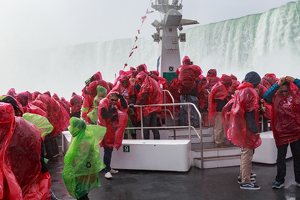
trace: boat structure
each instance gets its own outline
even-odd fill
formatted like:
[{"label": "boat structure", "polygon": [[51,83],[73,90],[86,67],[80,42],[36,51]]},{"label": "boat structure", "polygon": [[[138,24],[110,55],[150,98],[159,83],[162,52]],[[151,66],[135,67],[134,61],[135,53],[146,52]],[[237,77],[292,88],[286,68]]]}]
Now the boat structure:
[{"label": "boat structure", "polygon": [[[216,148],[214,144],[213,126],[203,126],[201,113],[196,109],[199,116],[200,126],[196,128],[191,125],[191,120],[190,109],[195,105],[191,103],[175,103],[173,98],[173,103],[168,103],[152,105],[135,105],[135,107],[152,106],[162,106],[164,112],[165,120],[162,126],[157,127],[160,132],[160,140],[153,140],[150,132],[150,140],[143,140],[143,130],[150,129],[154,127],[144,127],[141,121],[141,127],[132,127],[126,129],[135,129],[137,134],[137,139],[124,139],[121,148],[117,151],[113,151],[111,167],[115,169],[138,170],[147,170],[170,171],[186,172],[193,166],[201,169],[225,167],[236,166],[240,165],[240,147],[231,144],[225,138],[228,148]],[[195,20],[191,20],[183,19],[180,10],[182,10],[182,1],[174,0],[171,2],[168,0],[156,0],[152,4],[152,8],[161,13],[163,17],[161,21],[156,20],[151,24],[156,28],[156,32],[152,36],[155,42],[159,43],[157,62],[157,69],[162,77],[166,78],[168,82],[177,76],[175,71],[181,65],[179,43],[187,40],[185,33],[177,33],[186,25],[200,24]],[[255,150],[253,162],[272,164],[276,164],[277,151],[272,131],[261,133],[262,145]],[[188,126],[178,126],[179,113],[175,113],[175,106],[182,106],[183,104],[188,106],[187,118]],[[62,139],[62,150],[65,154],[71,142],[71,135],[68,131],[64,131]],[[164,93],[165,100],[167,95],[172,96],[167,89]],[[104,149],[99,147],[101,158],[103,157]],[[289,148],[287,158],[292,156]]]}]

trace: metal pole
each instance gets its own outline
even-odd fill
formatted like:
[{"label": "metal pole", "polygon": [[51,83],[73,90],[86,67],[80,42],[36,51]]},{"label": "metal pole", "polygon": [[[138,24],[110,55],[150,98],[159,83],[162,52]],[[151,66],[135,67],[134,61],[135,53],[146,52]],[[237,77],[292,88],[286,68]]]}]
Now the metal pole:
[{"label": "metal pole", "polygon": [[[166,114],[166,106],[164,106],[165,110],[164,114],[165,122],[166,127],[167,126],[167,122],[166,117],[167,119]],[[164,104],[166,104],[166,95],[164,90]]]},{"label": "metal pole", "polygon": [[191,141],[191,128],[190,125],[191,127],[190,120],[190,106],[188,103],[188,119],[189,133],[189,138]]},{"label": "metal pole", "polygon": [[140,107],[140,111],[141,121],[141,135],[142,139],[144,139],[143,130],[143,122],[142,111],[142,107]]}]

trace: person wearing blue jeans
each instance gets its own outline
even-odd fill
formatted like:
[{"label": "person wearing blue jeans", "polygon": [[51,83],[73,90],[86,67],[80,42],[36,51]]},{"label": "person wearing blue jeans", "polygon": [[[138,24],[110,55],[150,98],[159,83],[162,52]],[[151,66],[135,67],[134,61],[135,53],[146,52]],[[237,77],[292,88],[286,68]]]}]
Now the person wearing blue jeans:
[{"label": "person wearing blue jeans", "polygon": [[[197,108],[198,110],[199,108],[199,102],[197,97],[192,95],[188,95],[189,94],[185,95],[180,95],[180,97],[181,103],[185,103],[189,102],[194,104]],[[185,126],[187,125],[186,121],[187,121],[186,115],[188,111],[188,109],[187,105],[181,105],[180,111],[180,115],[179,124],[181,126]],[[199,116],[197,112],[194,107],[195,106],[190,106],[191,115],[193,120],[193,126],[195,127],[199,127]]]}]

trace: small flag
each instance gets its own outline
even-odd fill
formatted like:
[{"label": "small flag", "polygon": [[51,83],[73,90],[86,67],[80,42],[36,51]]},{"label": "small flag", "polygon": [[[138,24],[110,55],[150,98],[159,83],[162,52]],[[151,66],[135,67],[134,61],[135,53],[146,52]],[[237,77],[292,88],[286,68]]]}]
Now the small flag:
[{"label": "small flag", "polygon": [[138,34],[140,34],[140,30],[138,30]]},{"label": "small flag", "polygon": [[130,58],[132,56],[133,52],[134,51],[132,51],[129,56]]},{"label": "small flag", "polygon": [[132,50],[137,49],[137,47],[136,45],[133,49],[132,47]]},{"label": "small flag", "polygon": [[153,11],[148,11],[148,10],[147,8],[146,14],[149,14],[155,12]]},{"label": "small flag", "polygon": [[136,35],[135,37],[135,41],[137,41],[138,37]]}]

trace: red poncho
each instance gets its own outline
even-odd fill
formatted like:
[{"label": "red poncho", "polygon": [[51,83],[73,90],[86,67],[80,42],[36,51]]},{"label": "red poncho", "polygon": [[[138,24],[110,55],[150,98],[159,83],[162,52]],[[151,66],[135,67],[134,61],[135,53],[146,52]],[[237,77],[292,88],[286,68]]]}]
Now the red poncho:
[{"label": "red poncho", "polygon": [[300,137],[300,94],[299,89],[291,89],[295,85],[292,83],[290,83],[289,93],[287,97],[283,97],[278,91],[272,98],[272,105],[273,111],[271,121],[271,125],[275,141],[278,146],[291,143],[297,141]]},{"label": "red poncho", "polygon": [[[263,103],[263,107],[265,107],[265,114],[264,112],[263,116],[269,119],[271,119],[272,111],[272,104],[268,103],[264,102],[266,103]],[[267,90],[267,88],[266,88],[261,84],[259,84],[256,88],[258,91],[261,98],[263,98],[263,96]]]},{"label": "red poncho", "polygon": [[[111,91],[112,92],[113,92],[117,91],[118,93],[123,95],[127,101],[129,105],[131,103],[130,100],[130,96],[134,95],[135,93],[136,95],[136,91],[134,85],[130,80],[129,82],[129,77],[126,75],[121,75],[119,79],[119,83],[118,81]],[[125,79],[128,83],[128,86],[126,88],[122,85],[122,81],[124,81]]]},{"label": "red poncho", "polygon": [[207,73],[206,82],[207,82],[205,86],[204,87],[204,88],[209,90],[210,91],[213,86],[221,80],[219,79],[221,78],[217,77],[217,73],[216,69],[210,69]]},{"label": "red poncho", "polygon": [[[161,89],[156,81],[148,76],[145,72],[140,72],[137,76],[135,80],[140,79],[142,80],[140,91],[137,96],[137,102],[142,98],[142,94],[145,93],[149,93],[148,98],[146,102],[142,103],[143,105],[150,104],[162,104],[163,102],[163,94]],[[161,106],[150,106],[148,107],[146,106],[142,108],[143,116],[144,117],[148,115],[153,112],[160,112],[161,110]],[[140,121],[141,119],[140,113],[140,109],[137,109],[137,120]]]},{"label": "red poncho", "polygon": [[261,84],[268,89],[270,89],[277,81],[276,75],[272,73],[268,73],[270,74],[266,74],[261,80],[260,84]]},{"label": "red poncho", "polygon": [[73,116],[75,112],[77,112],[81,111],[82,104],[83,102],[82,103],[82,98],[81,96],[76,94],[77,93],[73,93],[71,98],[70,101],[71,108],[70,109],[70,116]]},{"label": "red poncho", "polygon": [[[173,78],[171,82],[170,80],[168,87],[171,94],[173,96],[174,100],[175,103],[179,103],[181,102],[180,99],[180,95],[178,91],[178,78],[174,78],[174,80]],[[170,97],[166,93],[167,99],[167,103],[172,103],[172,101]],[[180,111],[180,106],[175,106],[175,111],[179,113]],[[171,112],[173,112],[173,109],[171,105],[168,109],[171,109]]]},{"label": "red poncho", "polygon": [[[100,125],[106,127],[107,129],[106,133],[101,143],[100,144],[101,147],[106,147],[119,149],[122,143],[123,138],[128,118],[127,111],[127,109],[124,109],[121,105],[120,100],[116,103],[115,107],[117,111],[116,115],[118,116],[116,121],[111,122],[112,117],[108,118],[102,118],[101,113],[101,108],[105,108],[108,110],[109,106],[111,106],[111,102],[109,98],[105,98],[100,101],[99,105],[98,114],[98,125]],[[110,93],[106,96],[109,97]]]},{"label": "red poncho", "polygon": [[37,100],[39,100],[46,104],[47,108],[47,118],[51,124],[54,128],[50,135],[52,138],[58,135],[68,127],[69,125],[70,116],[69,115],[63,107],[55,100],[48,95],[46,94],[42,94],[37,97]]},{"label": "red poncho", "polygon": [[189,57],[185,56],[182,62],[183,65],[176,69],[177,77],[178,75],[178,90],[181,95],[184,95],[190,93],[196,86],[196,82],[195,84],[196,79],[202,72],[201,68],[199,66],[195,65],[191,65]]},{"label": "red poncho", "polygon": [[108,85],[106,81],[102,80],[97,80],[92,82],[87,86],[86,87],[86,91],[90,94],[85,94],[84,97],[83,107],[82,110],[82,118],[86,118],[87,122],[89,119],[86,115],[94,109],[94,105],[93,103],[95,96],[96,98],[97,92],[97,86],[99,85],[103,87],[107,90],[107,92],[108,94],[110,90]]},{"label": "red poncho", "polygon": [[[259,97],[252,84],[247,82],[243,82],[238,88],[238,90],[232,100],[232,105],[227,103],[223,110],[226,110],[222,113],[228,112],[230,110],[227,106],[232,106],[230,116],[230,120],[231,124],[229,124],[229,128],[225,126],[228,126],[228,121],[223,121],[224,127],[224,132],[228,128],[228,129],[225,133],[228,140],[234,144],[238,146],[250,149],[254,149],[261,145],[261,141],[260,136],[256,135],[248,129],[244,115],[245,115],[245,112],[249,112],[255,110],[255,118],[258,128],[259,122],[259,118],[257,109],[259,108]],[[224,116],[223,117],[224,120]]]},{"label": "red poncho", "polygon": [[0,199],[20,200],[23,199],[30,200],[51,199],[50,189],[51,185],[51,180],[49,172],[41,173],[40,152],[41,154],[41,134],[38,128],[34,125],[21,117],[14,117],[14,110],[11,104],[0,103],[0,158],[1,162],[0,169]]},{"label": "red poncho", "polygon": [[209,109],[208,118],[211,123],[215,122],[214,121],[214,117],[216,114],[216,108],[219,102],[214,101],[214,99],[221,100],[221,101],[225,99],[228,95],[228,87],[231,85],[232,81],[231,77],[226,75],[223,75],[220,81],[221,82],[219,82],[213,86],[209,96]]}]

